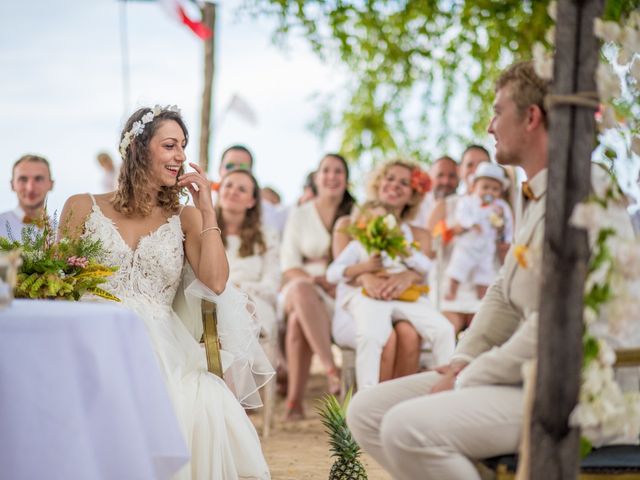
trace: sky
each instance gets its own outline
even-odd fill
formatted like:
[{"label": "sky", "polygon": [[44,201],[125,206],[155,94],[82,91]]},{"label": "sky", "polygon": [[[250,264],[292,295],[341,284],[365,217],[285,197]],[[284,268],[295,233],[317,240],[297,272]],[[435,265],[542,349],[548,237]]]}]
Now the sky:
[{"label": "sky", "polygon": [[[126,6],[130,60],[130,105],[124,114],[120,27],[121,3],[114,0],[38,0],[29,2],[3,1],[0,5],[0,134],[4,148],[0,158],[0,211],[11,209],[17,203],[10,189],[11,164],[24,153],[42,154],[51,162],[55,186],[49,197],[49,210],[60,210],[66,198],[74,193],[102,191],[100,171],[95,155],[103,149],[116,158],[120,131],[127,116],[140,106],[177,104],[185,117],[191,138],[187,151],[188,160],[197,162],[200,106],[203,81],[203,44],[191,31],[170,17],[156,2],[129,2]],[[276,21],[269,19],[253,19],[235,14],[240,1],[221,1],[217,10],[216,63],[214,86],[214,130],[210,174],[214,179],[222,149],[234,143],[246,144],[254,153],[256,174],[261,184],[274,186],[288,203],[294,202],[301,191],[305,175],[315,168],[324,151],[338,149],[337,137],[322,143],[306,126],[316,117],[318,106],[313,95],[334,92],[346,79],[337,66],[321,63],[302,39],[290,41],[284,49],[271,43]],[[239,95],[254,111],[258,121],[255,126],[234,112],[223,113],[233,95]]]},{"label": "sky", "polygon": [[[123,3],[115,0],[57,0],[7,1],[0,2],[0,136],[3,148],[0,159],[0,212],[13,208],[17,200],[9,188],[12,163],[25,153],[41,154],[51,161],[55,186],[48,200],[49,211],[60,211],[67,197],[76,193],[102,191],[102,174],[96,160],[97,153],[104,150],[118,160],[119,134],[126,118],[140,106],[178,104],[190,130],[191,141],[187,149],[188,160],[197,162],[200,106],[203,81],[203,44],[192,32],[169,16],[157,2],[127,2],[126,10],[130,76],[130,103],[125,107],[122,75],[121,18]],[[209,175],[215,180],[221,152],[229,145],[242,143],[254,152],[256,176],[262,185],[276,187],[286,203],[293,203],[300,193],[305,176],[316,167],[324,152],[339,150],[339,137],[335,132],[322,142],[307,128],[319,112],[319,99],[343,91],[350,77],[337,62],[322,63],[300,36],[290,36],[284,48],[273,44],[272,38],[276,25],[276,19],[236,14],[243,0],[220,0],[217,11],[213,133]],[[223,113],[234,95],[240,96],[255,112],[257,124],[252,124],[234,112]],[[639,194],[633,173],[626,176],[635,192]],[[456,157],[463,146],[455,146],[447,153]],[[482,137],[479,142],[491,147],[494,140]],[[355,170],[351,179],[362,179],[362,172]],[[432,157],[446,152],[425,152]]]}]

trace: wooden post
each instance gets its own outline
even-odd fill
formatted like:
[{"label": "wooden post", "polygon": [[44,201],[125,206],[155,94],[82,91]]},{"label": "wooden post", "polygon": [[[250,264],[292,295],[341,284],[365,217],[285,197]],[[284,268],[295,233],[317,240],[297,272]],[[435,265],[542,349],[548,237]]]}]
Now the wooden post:
[{"label": "wooden post", "polygon": [[216,34],[215,29],[216,6],[213,2],[205,1],[201,9],[203,22],[214,33],[209,39],[204,41],[204,84],[202,97],[201,112],[199,152],[199,164],[206,172],[208,171],[210,134],[212,129],[212,120],[211,116],[212,106],[212,95],[214,72],[214,51]]},{"label": "wooden post", "polygon": [[[531,479],[564,480],[577,478],[579,467],[579,431],[568,427],[568,418],[578,399],[582,356],[583,312],[583,293],[588,261],[588,246],[586,233],[568,226],[568,219],[576,203],[586,198],[590,187],[590,160],[595,138],[594,109],[558,104],[549,109],[549,172],[543,259],[543,279],[540,301],[538,364],[531,436]],[[599,43],[593,33],[593,20],[602,14],[603,0],[560,0],[558,4],[555,53],[553,95],[570,95],[579,92],[596,92],[595,73],[599,57]]]}]

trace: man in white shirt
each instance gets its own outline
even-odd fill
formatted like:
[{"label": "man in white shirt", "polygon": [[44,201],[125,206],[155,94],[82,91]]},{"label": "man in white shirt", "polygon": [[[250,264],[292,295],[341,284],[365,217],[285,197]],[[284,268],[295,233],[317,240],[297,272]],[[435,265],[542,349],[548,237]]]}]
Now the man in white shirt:
[{"label": "man in white shirt", "polygon": [[45,203],[48,192],[52,190],[54,183],[52,179],[49,162],[41,156],[29,154],[23,156],[14,163],[10,185],[12,190],[17,194],[18,204],[15,209],[0,214],[0,236],[18,241],[21,237],[23,228],[29,224],[40,222],[43,216]]},{"label": "man in white shirt", "polygon": [[415,226],[422,228],[426,228],[428,219],[435,204],[435,200],[447,197],[456,193],[459,184],[458,165],[456,161],[448,156],[442,156],[435,161],[431,166],[429,173],[433,183],[433,187],[431,191],[426,194],[415,217],[410,223]]}]

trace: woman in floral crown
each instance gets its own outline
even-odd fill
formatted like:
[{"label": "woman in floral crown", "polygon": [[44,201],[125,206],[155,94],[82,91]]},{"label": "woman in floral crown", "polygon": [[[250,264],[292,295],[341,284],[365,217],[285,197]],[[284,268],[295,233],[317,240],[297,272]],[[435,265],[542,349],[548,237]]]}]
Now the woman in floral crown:
[{"label": "woman in floral crown", "polygon": [[[423,284],[431,262],[424,253],[429,239],[426,231],[408,224],[416,213],[423,197],[430,187],[430,178],[415,163],[397,158],[380,165],[373,173],[367,187],[370,205],[381,207],[385,215],[390,214],[384,221],[393,229],[398,221],[398,234],[403,236],[408,249],[403,260],[390,258],[384,251],[381,259],[374,259],[378,254],[368,255],[362,245],[350,239],[347,231],[351,220],[345,217],[338,222],[334,235],[334,254],[336,258],[328,270],[327,278],[339,284],[335,305],[345,310],[337,310],[333,325],[333,336],[338,344],[356,348],[356,376],[359,388],[366,388],[381,381],[418,372],[421,347],[424,342],[430,345],[436,364],[446,363],[454,348],[455,338],[452,325],[433,308],[425,295],[413,301],[405,301],[403,295],[412,285]],[[366,218],[380,212],[363,212]]]},{"label": "woman in floral crown", "polygon": [[[60,224],[62,233],[80,235],[100,240],[108,254],[105,263],[119,266],[118,272],[110,278],[105,288],[120,298],[124,305],[134,310],[144,322],[150,337],[183,433],[191,452],[190,464],[182,468],[174,478],[182,480],[253,479],[269,479],[269,474],[256,432],[238,401],[222,379],[208,372],[204,352],[171,308],[181,277],[184,260],[188,262],[198,279],[187,289],[218,302],[234,293],[227,285],[229,269],[210,192],[210,183],[202,169],[194,163],[189,164],[195,170],[185,174],[185,149],[188,139],[187,129],[177,107],[157,107],[138,109],[127,121],[121,136],[120,151],[123,161],[117,191],[101,195],[82,194],[69,197],[64,207]],[[257,333],[250,319],[239,315],[232,319],[237,332],[245,325],[248,338]],[[180,194],[185,188],[190,193],[195,207],[179,205]],[[223,342],[227,326],[220,320],[220,335]],[[271,367],[257,365],[248,366],[264,372]]]}]

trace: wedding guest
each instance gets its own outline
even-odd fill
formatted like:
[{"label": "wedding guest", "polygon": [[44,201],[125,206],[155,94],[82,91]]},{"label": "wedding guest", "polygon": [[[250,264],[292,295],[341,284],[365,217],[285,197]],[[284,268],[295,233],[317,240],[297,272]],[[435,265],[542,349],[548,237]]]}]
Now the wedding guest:
[{"label": "wedding guest", "polygon": [[43,216],[48,193],[52,190],[54,185],[48,160],[43,157],[31,154],[27,154],[21,157],[13,164],[10,184],[17,197],[18,204],[14,209],[0,214],[0,237],[16,240],[20,240],[25,226],[34,223],[36,228],[40,228]]},{"label": "wedding guest", "polygon": [[[454,330],[449,322],[433,308],[426,297],[421,296],[414,301],[404,301],[399,298],[407,288],[414,284],[423,284],[431,262],[420,248],[408,247],[409,257],[392,259],[386,252],[371,256],[358,241],[352,240],[328,268],[327,277],[341,287],[339,306],[346,309],[356,326],[356,378],[360,389],[369,387],[385,379],[386,375],[381,367],[381,356],[396,323],[408,322],[415,331],[418,339],[409,352],[397,346],[395,360],[392,365],[392,378],[417,372],[421,343],[426,340],[432,348],[434,359],[438,365],[448,361],[455,344]],[[394,226],[396,221],[407,246],[423,242],[428,232],[411,226],[406,222],[414,213],[428,187],[418,180],[423,173],[417,165],[403,160],[393,160],[383,164],[374,172],[368,187],[370,201],[366,203],[355,221],[364,223],[379,215],[385,216],[385,222]],[[413,364],[406,368],[407,356],[414,358]]]},{"label": "wedding guest", "polygon": [[228,172],[222,180],[216,210],[229,265],[229,280],[250,296],[249,297],[256,307],[256,317],[264,333],[270,336],[276,335],[276,302],[280,280],[279,257],[279,236],[274,230],[261,224],[261,202],[258,184],[255,178],[248,170],[236,169]]},{"label": "wedding guest", "polygon": [[410,223],[415,226],[421,228],[427,228],[427,222],[437,200],[455,194],[459,184],[458,165],[454,159],[446,155],[435,160],[431,166],[429,173],[433,184],[432,190],[427,193],[422,200],[414,217]]},{"label": "wedding guest", "polygon": [[489,153],[482,145],[472,144],[465,148],[461,158],[460,167],[460,177],[463,183],[464,189],[463,194],[471,192],[473,181],[473,176],[479,164],[483,162],[490,162],[491,160]]},{"label": "wedding guest", "polygon": [[329,392],[335,394],[340,392],[340,376],[331,352],[331,321],[334,305],[335,287],[327,281],[325,274],[331,253],[331,233],[337,218],[349,214],[354,202],[348,190],[348,167],[344,158],[336,154],[328,154],[322,158],[314,177],[318,195],[314,199],[299,206],[290,213],[284,233],[281,250],[281,265],[284,283],[281,294],[287,319],[286,334],[286,350],[288,374],[287,400],[285,418],[291,420],[303,418],[302,400],[308,378],[312,355],[317,354],[326,372]]},{"label": "wedding guest", "polygon": [[[224,178],[228,172],[238,169],[247,170],[253,172],[254,164],[254,157],[251,151],[245,145],[235,144],[225,149],[222,154],[218,171],[220,180]],[[283,231],[287,216],[287,210],[282,208],[277,207],[265,201],[262,205],[262,223],[276,230],[281,235]],[[216,198],[216,194],[214,192],[214,202]]]},{"label": "wedding guest", "polygon": [[272,187],[267,186],[261,188],[260,192],[261,202],[268,202],[275,206],[281,205],[281,197],[279,193]]},{"label": "wedding guest", "polygon": [[[437,259],[436,266],[429,271],[430,299],[454,326],[455,330],[459,332],[468,326],[479,307],[479,301],[472,283],[468,282],[462,282],[458,289],[455,300],[445,299],[446,285],[444,273],[448,266],[456,239],[451,234],[450,228],[456,223],[454,213],[461,196],[456,193],[458,186],[457,176],[455,183],[450,180],[453,174],[451,162],[443,164],[433,164],[431,173],[434,180],[434,200],[430,205],[430,209],[427,213],[426,229],[432,233],[435,237],[432,243],[431,256]],[[484,148],[477,145],[470,145],[463,153],[460,171],[465,188],[469,188],[465,182],[470,181],[479,161],[489,158]],[[447,181],[439,187],[439,177]]]},{"label": "wedding guest", "polygon": [[446,271],[449,284],[445,299],[451,301],[455,300],[461,282],[471,281],[476,290],[477,298],[482,299],[496,274],[496,252],[498,243],[511,243],[513,224],[511,208],[502,198],[503,192],[508,188],[509,182],[502,167],[488,162],[481,162],[471,177],[470,190],[458,200],[454,216],[457,223],[451,227],[456,236],[451,257],[448,263]]},{"label": "wedding guest", "polygon": [[[517,452],[523,416],[522,365],[536,356],[540,280],[533,269],[519,268],[516,257],[510,251],[501,274],[487,293],[467,333],[460,341],[450,363],[436,370],[386,382],[358,393],[351,401],[347,416],[349,427],[360,445],[397,480],[424,478],[479,480],[480,476],[474,465],[474,460]],[[531,250],[542,247],[546,198],[548,155],[548,127],[544,102],[549,83],[537,76],[531,62],[512,65],[497,80],[493,117],[488,130],[496,139],[496,158],[498,163],[522,166],[529,179],[530,193],[522,223],[518,227],[515,242]]]},{"label": "wedding guest", "polygon": [[[123,161],[117,191],[99,195],[81,194],[70,197],[65,204],[61,218],[61,226],[74,234],[101,241],[107,252],[105,264],[120,267],[103,287],[119,298],[124,306],[136,312],[147,330],[179,422],[191,454],[190,462],[173,477],[180,480],[269,479],[269,472],[261,448],[259,439],[238,398],[245,404],[248,398],[258,396],[254,375],[259,373],[268,377],[270,368],[257,343],[257,330],[247,311],[243,295],[228,283],[229,269],[218,221],[210,192],[210,182],[201,168],[195,163],[188,164],[195,170],[185,173],[187,130],[177,106],[138,109],[127,121],[121,135],[120,152]],[[197,279],[188,289],[217,304],[219,337],[226,354],[225,376],[232,377],[235,396],[222,378],[208,372],[204,351],[172,308],[185,262],[189,264]],[[184,188],[190,193],[194,206],[181,206],[179,201]]]},{"label": "wedding guest", "polygon": [[103,171],[103,177],[101,181],[103,191],[108,192],[113,191],[117,186],[117,178],[118,174],[117,169],[113,160],[111,156],[106,152],[100,152],[97,156],[97,161],[99,165]]},{"label": "wedding guest", "polygon": [[306,175],[304,186],[303,184],[303,191],[301,195],[298,199],[297,204],[300,205],[314,199],[317,194],[317,189],[314,178],[315,176],[315,172],[311,172]]}]

